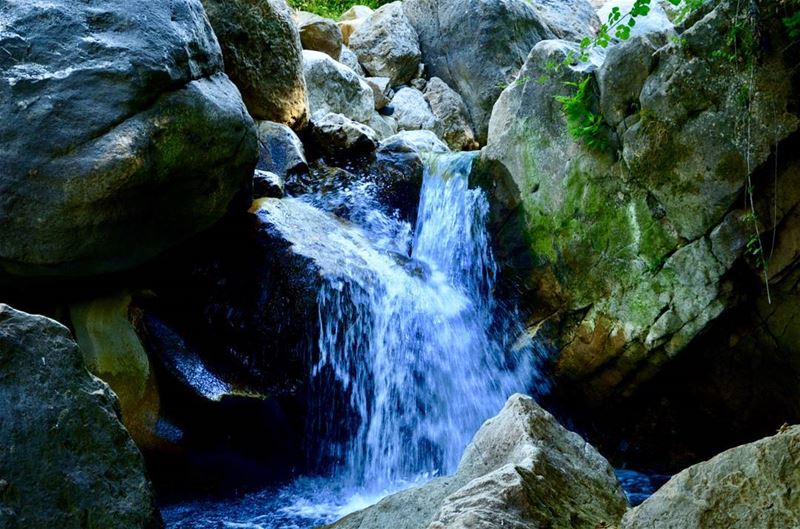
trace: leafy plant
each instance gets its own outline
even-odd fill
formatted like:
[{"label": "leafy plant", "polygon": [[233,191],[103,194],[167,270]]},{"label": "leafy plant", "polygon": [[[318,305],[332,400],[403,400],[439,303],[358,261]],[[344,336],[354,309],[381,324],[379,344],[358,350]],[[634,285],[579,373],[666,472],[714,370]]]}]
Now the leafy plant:
[{"label": "leafy plant", "polygon": [[608,135],[606,126],[601,115],[594,112],[591,107],[592,97],[590,93],[590,85],[591,77],[586,77],[578,82],[565,82],[566,85],[575,89],[575,94],[555,97],[560,102],[567,121],[567,130],[571,137],[582,142],[589,147],[596,150],[603,151],[608,150]]},{"label": "leafy plant", "polygon": [[346,11],[354,5],[364,5],[376,9],[392,0],[289,0],[290,6],[299,10],[312,12],[324,17],[336,20]]},{"label": "leafy plant", "polygon": [[789,35],[791,39],[796,39],[800,38],[800,11],[798,11],[793,14],[787,17],[783,18],[783,23],[787,30]]}]

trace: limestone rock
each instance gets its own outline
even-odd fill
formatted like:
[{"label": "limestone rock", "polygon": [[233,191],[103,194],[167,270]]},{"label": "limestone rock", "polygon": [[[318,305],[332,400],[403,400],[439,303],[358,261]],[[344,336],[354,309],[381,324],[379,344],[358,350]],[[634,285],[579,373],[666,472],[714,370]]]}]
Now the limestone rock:
[{"label": "limestone rock", "polygon": [[453,90],[443,81],[437,77],[433,77],[427,84],[424,94],[425,99],[429,104],[432,111],[440,123],[440,135],[452,150],[472,150],[478,148],[470,122],[468,112],[461,96]]},{"label": "limestone rock", "polygon": [[421,55],[416,31],[405,16],[401,2],[397,1],[382,6],[368,17],[349,38],[349,45],[358,57],[359,61],[371,76],[382,77],[390,77],[392,85],[398,85],[411,80],[417,72]]},{"label": "limestone rock", "polygon": [[0,61],[0,139],[4,147],[0,152],[0,269],[7,273],[28,276],[88,275],[118,271],[139,265],[180,241],[216,223],[229,209],[247,206],[257,146],[254,125],[236,88],[222,72],[222,54],[198,0],[179,0],[169,3],[102,0],[91,4],[59,0],[45,3],[13,1],[0,5],[4,28],[0,38],[3,57]]},{"label": "limestone rock", "polygon": [[161,524],[150,483],[145,473],[143,458],[118,418],[117,399],[107,385],[87,372],[78,348],[65,327],[42,316],[33,316],[0,304],[0,405],[0,436],[3,440],[3,448],[0,452],[0,475],[4,481],[0,500],[0,526],[11,529],[55,527],[66,529],[158,529]]},{"label": "limestone rock", "polygon": [[335,60],[339,61],[343,43],[342,33],[337,24],[332,20],[307,12],[298,12],[300,37],[302,43],[303,49],[324,52]]},{"label": "limestone rock", "polygon": [[418,35],[422,58],[430,76],[440,78],[464,98],[478,142],[485,144],[491,110],[503,87],[513,81],[533,46],[542,39],[562,38],[578,40],[582,37],[591,34],[598,21],[594,12],[585,0],[572,0],[557,2],[550,0],[481,0],[466,2],[459,0],[408,0],[402,3],[404,11]]},{"label": "limestone rock", "polygon": [[576,434],[568,431],[529,397],[513,395],[498,415],[484,424],[466,449],[455,476],[437,479],[425,485],[387,497],[376,505],[348,516],[330,527],[338,529],[376,529],[388,527],[399,529],[430,529],[469,528],[478,529],[540,527],[564,529],[593,529],[617,524],[627,508],[627,502],[611,467],[601,455]]},{"label": "limestone rock", "polygon": [[307,87],[310,109],[312,114],[319,112],[328,113],[339,113],[351,119],[362,123],[369,120],[374,110],[374,99],[372,89],[351,69],[335,61],[327,55],[318,51],[305,50],[303,54],[304,58],[304,71]]},{"label": "limestone rock", "polygon": [[409,87],[403,87],[397,91],[391,101],[391,105],[395,109],[391,117],[396,118],[399,130],[429,130],[433,131],[438,130],[441,125],[436,116],[432,111],[423,94],[417,89]]},{"label": "limestone rock", "polygon": [[787,427],[774,436],[728,450],[710,460],[691,467],[676,475],[645,502],[626,514],[620,526],[624,529],[640,529],[656,527],[666,529],[704,529],[708,528],[749,529],[757,527],[789,528],[800,526],[800,496],[796,493],[800,485],[800,426]]},{"label": "limestone rock", "polygon": [[312,118],[312,124],[311,137],[317,149],[326,154],[338,154],[346,152],[369,152],[376,148],[378,141],[377,133],[368,126],[353,121],[341,114],[329,113],[325,114],[317,113]]},{"label": "limestone rock", "polygon": [[222,48],[226,72],[239,89],[249,112],[255,119],[276,121],[297,129],[305,125],[307,118],[307,105],[303,74],[300,36],[290,9],[285,0],[202,0],[206,12]]}]

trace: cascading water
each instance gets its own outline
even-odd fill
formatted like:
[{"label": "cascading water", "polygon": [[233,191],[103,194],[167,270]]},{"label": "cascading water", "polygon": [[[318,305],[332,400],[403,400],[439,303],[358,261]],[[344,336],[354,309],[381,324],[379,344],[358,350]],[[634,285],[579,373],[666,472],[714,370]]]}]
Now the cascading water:
[{"label": "cascading water", "polygon": [[[253,528],[308,527],[331,521],[405,486],[455,471],[462,452],[483,421],[497,413],[511,393],[536,391],[542,384],[536,369],[539,356],[533,345],[513,347],[510,341],[516,333],[514,316],[501,310],[493,296],[496,269],[486,228],[488,204],[483,191],[467,187],[474,154],[462,153],[433,156],[427,161],[415,229],[397,217],[385,214],[364,188],[352,187],[331,195],[286,199],[309,215],[318,215],[329,226],[324,243],[302,234],[292,241],[294,251],[321,250],[326,262],[336,262],[323,270],[324,281],[319,292],[319,359],[313,364],[309,418],[309,456],[323,478],[301,479],[269,496],[284,499],[273,515],[264,515],[264,496],[256,496],[245,510],[238,501],[238,516]],[[350,223],[343,223],[322,210],[339,210],[342,203],[348,203]],[[198,526],[171,524],[178,529]]]},{"label": "cascading water", "polygon": [[469,154],[440,155],[429,162],[423,184],[417,224],[410,242],[411,258],[401,263],[378,252],[368,264],[376,273],[369,285],[353,285],[353,278],[332,280],[320,293],[320,362],[315,368],[315,375],[328,368],[347,397],[349,410],[330,410],[329,377],[316,387],[327,407],[330,421],[341,422],[341,415],[354,414],[358,421],[355,430],[343,446],[330,442],[335,451],[326,455],[340,463],[336,473],[353,485],[385,490],[402,481],[454,471],[463,450],[481,423],[498,411],[511,393],[526,390],[533,379],[531,355],[509,357],[504,339],[492,335],[495,314],[492,293],[496,270],[485,228],[489,208],[483,192],[468,188],[468,178],[474,156]]}]

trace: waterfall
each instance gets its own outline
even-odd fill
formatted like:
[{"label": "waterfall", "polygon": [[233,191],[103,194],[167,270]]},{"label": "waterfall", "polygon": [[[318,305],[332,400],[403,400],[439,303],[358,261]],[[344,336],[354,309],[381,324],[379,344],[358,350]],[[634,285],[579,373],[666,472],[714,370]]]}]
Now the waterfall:
[{"label": "waterfall", "polygon": [[319,337],[311,372],[307,416],[308,474],[281,485],[239,499],[184,505],[165,512],[170,529],[215,529],[226,526],[259,529],[307,528],[321,526],[374,503],[386,494],[455,471],[464,449],[483,421],[495,415],[513,392],[535,393],[544,387],[537,368],[544,355],[530,342],[511,343],[522,332],[516,317],[493,298],[497,270],[486,228],[489,207],[483,191],[467,186],[475,154],[453,153],[427,159],[415,227],[383,208],[369,182],[354,181],[323,192],[294,198],[268,199],[260,205],[259,216],[291,244],[292,252],[313,261],[321,279],[317,300]]},{"label": "waterfall", "polygon": [[[461,153],[432,156],[426,164],[415,230],[386,228],[399,220],[386,218],[368,225],[382,227],[366,234],[379,251],[366,251],[362,256],[373,273],[366,281],[363,277],[330,277],[319,293],[320,357],[313,369],[317,428],[313,429],[314,441],[320,460],[328,461],[334,474],[352,486],[377,490],[393,488],[396,484],[454,472],[464,448],[482,423],[497,412],[511,393],[530,390],[534,380],[535,358],[530,348],[512,351],[493,297],[496,269],[486,228],[488,203],[484,193],[467,185],[475,154]],[[398,254],[397,248],[411,247],[410,255]],[[408,233],[409,241],[397,240],[401,233]],[[385,228],[395,237],[385,237]]]}]

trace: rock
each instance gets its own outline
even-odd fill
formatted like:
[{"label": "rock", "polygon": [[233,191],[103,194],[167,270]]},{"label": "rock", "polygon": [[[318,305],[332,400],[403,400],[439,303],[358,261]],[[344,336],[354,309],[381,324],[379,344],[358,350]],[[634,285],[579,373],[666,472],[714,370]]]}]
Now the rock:
[{"label": "rock", "polygon": [[303,74],[300,36],[292,17],[292,12],[285,0],[202,0],[209,19],[222,48],[226,72],[239,89],[250,113],[255,119],[279,122],[298,130],[304,126],[307,120],[307,104]]},{"label": "rock", "polygon": [[602,66],[597,73],[601,110],[607,122],[611,127],[616,128],[630,114],[631,110],[638,107],[641,90],[656,61],[656,51],[668,42],[667,35],[662,32],[648,35],[632,37],[629,41],[610,48],[606,59]]},{"label": "rock", "polygon": [[479,147],[475,139],[466,107],[460,95],[453,90],[437,77],[433,77],[427,84],[424,94],[425,99],[428,103],[433,113],[441,124],[441,137],[452,150],[473,150]]},{"label": "rock", "polygon": [[396,119],[399,130],[421,130],[421,129],[434,131],[438,129],[441,125],[433,113],[423,95],[420,91],[414,88],[404,87],[397,91],[391,101],[391,104],[394,109],[392,117]]},{"label": "rock", "polygon": [[308,168],[303,145],[300,139],[288,126],[268,121],[258,122],[259,158],[257,169],[274,173],[282,177],[306,173]]},{"label": "rock", "polygon": [[214,224],[229,210],[244,206],[249,200],[252,171],[256,157],[255,128],[235,87],[222,72],[222,55],[198,0],[180,0],[169,4],[103,0],[90,5],[63,0],[44,3],[6,2],[0,8],[4,29],[0,41],[5,56],[0,62],[0,137],[4,146],[0,154],[0,267],[6,273],[25,276],[89,275],[113,272],[139,265],[177,242]]},{"label": "rock", "polygon": [[512,82],[533,46],[542,39],[562,38],[576,40],[591,34],[599,22],[590,6],[583,0],[556,2],[545,0],[480,0],[466,3],[460,0],[408,0],[403,3],[404,11],[418,35],[422,58],[431,77],[438,77],[463,96],[478,141],[482,144],[486,142],[489,120],[492,108],[504,86]]},{"label": "rock", "polygon": [[346,46],[343,46],[341,52],[339,61],[362,77],[366,77],[366,73],[361,66],[355,53]]},{"label": "rock", "polygon": [[41,316],[32,316],[0,304],[0,401],[0,436],[3,440],[3,448],[0,452],[0,474],[4,483],[0,500],[0,526],[11,529],[55,527],[67,529],[97,528],[112,529],[158,529],[161,524],[150,483],[146,475],[142,456],[118,419],[117,400],[107,385],[87,372],[77,346],[64,326]]},{"label": "rock", "polygon": [[691,467],[676,475],[644,503],[627,513],[620,527],[627,529],[659,527],[665,529],[697,529],[710,528],[749,529],[757,527],[795,527],[800,525],[800,497],[796,492],[800,486],[800,426],[782,428],[777,435],[728,450],[710,460]]},{"label": "rock", "polygon": [[[385,139],[381,144],[381,149],[405,150],[409,148],[421,153],[445,153],[451,151],[433,132],[426,130],[419,130],[417,131],[403,131]],[[403,144],[407,146],[401,149],[394,144]]]},{"label": "rock", "polygon": [[87,368],[110,386],[119,399],[123,423],[140,449],[153,450],[164,442],[157,433],[157,426],[160,416],[160,397],[155,376],[147,354],[133,322],[142,316],[131,305],[132,298],[130,293],[122,292],[117,294],[73,304],[70,308],[70,319]]},{"label": "rock", "polygon": [[[555,367],[557,392],[580,408],[627,397],[685,349],[711,323],[740,298],[739,280],[733,272],[745,252],[742,242],[753,236],[753,224],[746,228],[740,207],[747,175],[768,160],[770,146],[796,131],[800,122],[788,94],[792,92],[787,76],[791,61],[779,45],[762,52],[753,72],[752,102],[742,98],[741,88],[752,81],[717,52],[728,31],[727,22],[736,18],[735,3],[725,0],[694,19],[681,35],[682,41],[661,46],[657,33],[635,38],[611,49],[599,73],[589,80],[586,105],[604,120],[597,139],[604,140],[609,149],[592,149],[568,135],[564,114],[554,96],[575,94],[565,89],[563,81],[576,81],[596,72],[601,57],[580,69],[563,68],[555,75],[542,66],[549,61],[561,62],[572,45],[556,41],[542,41],[533,48],[517,82],[505,89],[494,108],[487,146],[481,161],[493,205],[493,235],[501,265],[527,292],[530,327],[560,351]],[[746,142],[741,134],[745,114],[751,131]],[[780,43],[782,29],[764,37]],[[658,46],[658,61],[650,59]],[[752,111],[742,115],[743,105]]]},{"label": "rock", "polygon": [[329,113],[325,114],[317,113],[312,118],[312,126],[311,137],[317,149],[326,154],[336,154],[373,151],[376,147],[378,142],[378,136],[376,132],[367,126],[353,121],[341,114]]},{"label": "rock", "polygon": [[478,529],[509,527],[597,528],[615,525],[626,511],[627,502],[611,467],[601,455],[576,434],[568,431],[529,397],[513,395],[498,415],[484,424],[466,449],[455,476],[437,479],[425,485],[389,496],[374,506],[350,515],[329,527],[339,529],[359,528],[364,529],[391,527],[399,529],[439,529],[468,527]]},{"label": "rock", "polygon": [[404,14],[401,2],[397,1],[382,6],[369,16],[357,29],[349,39],[349,46],[355,52],[366,71],[373,77],[389,77],[393,86],[408,82],[416,75],[421,55],[416,32]]},{"label": "rock", "polygon": [[390,101],[388,95],[391,91],[390,83],[390,79],[386,77],[367,77],[365,80],[373,91],[375,103],[375,109],[379,110],[385,107]]},{"label": "rock", "polygon": [[379,140],[383,140],[397,133],[397,124],[393,117],[388,116],[384,116],[375,111],[371,118],[366,124],[377,133]]},{"label": "rock", "polygon": [[282,198],[284,195],[284,189],[285,185],[284,181],[281,177],[274,173],[256,169],[254,176],[254,190],[253,192],[254,198]]},{"label": "rock", "polygon": [[305,50],[303,54],[304,58],[304,68],[310,107],[312,114],[319,112],[328,113],[339,113],[351,119],[362,123],[369,120],[374,110],[374,99],[372,89],[351,69],[335,61],[325,54],[315,51]]},{"label": "rock", "polygon": [[332,20],[324,18],[315,14],[302,11],[298,13],[300,37],[302,44],[304,50],[313,50],[325,53],[337,61],[339,61],[343,43],[342,33],[337,24]]}]

